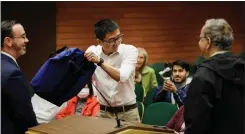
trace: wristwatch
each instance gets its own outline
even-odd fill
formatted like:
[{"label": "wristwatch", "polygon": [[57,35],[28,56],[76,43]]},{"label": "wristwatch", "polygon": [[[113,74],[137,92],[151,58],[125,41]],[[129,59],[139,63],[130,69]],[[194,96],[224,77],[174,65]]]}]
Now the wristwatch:
[{"label": "wristwatch", "polygon": [[101,66],[102,63],[104,63],[104,61],[101,57],[100,60],[97,64],[99,66]]}]

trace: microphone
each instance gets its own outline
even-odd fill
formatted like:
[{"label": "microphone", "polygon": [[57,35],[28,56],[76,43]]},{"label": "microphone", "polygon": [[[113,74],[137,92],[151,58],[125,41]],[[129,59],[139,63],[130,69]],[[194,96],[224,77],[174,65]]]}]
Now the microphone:
[{"label": "microphone", "polygon": [[121,125],[120,119],[118,117],[117,113],[114,108],[115,107],[112,107],[105,97],[103,95],[93,83],[92,84],[103,98],[106,102],[108,105],[108,106],[112,108],[114,115],[115,113],[116,119],[117,124],[115,128],[120,128],[124,125]]}]

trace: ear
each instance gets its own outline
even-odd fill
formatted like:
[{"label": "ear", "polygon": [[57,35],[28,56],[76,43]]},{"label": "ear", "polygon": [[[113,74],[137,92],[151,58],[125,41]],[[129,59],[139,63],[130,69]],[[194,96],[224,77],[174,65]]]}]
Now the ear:
[{"label": "ear", "polygon": [[101,45],[102,43],[103,42],[99,39],[96,39],[97,44]]},{"label": "ear", "polygon": [[5,37],[4,41],[4,45],[5,43],[8,47],[12,47],[12,39],[9,37]]},{"label": "ear", "polygon": [[206,46],[205,47],[206,52],[209,48],[210,50],[211,44],[211,39],[208,37],[207,36],[208,42]]},{"label": "ear", "polygon": [[189,70],[186,74],[186,77],[189,77]]}]

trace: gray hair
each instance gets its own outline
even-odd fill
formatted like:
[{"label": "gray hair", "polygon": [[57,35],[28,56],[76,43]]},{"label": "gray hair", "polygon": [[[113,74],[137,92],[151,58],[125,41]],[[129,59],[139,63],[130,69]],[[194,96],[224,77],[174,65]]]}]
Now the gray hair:
[{"label": "gray hair", "polygon": [[223,50],[230,50],[232,47],[232,42],[234,39],[233,35],[233,31],[231,27],[227,22],[226,20],[222,19],[208,19],[205,24],[203,29],[205,38],[206,37],[209,37],[211,39],[211,43],[215,45],[218,49]]}]

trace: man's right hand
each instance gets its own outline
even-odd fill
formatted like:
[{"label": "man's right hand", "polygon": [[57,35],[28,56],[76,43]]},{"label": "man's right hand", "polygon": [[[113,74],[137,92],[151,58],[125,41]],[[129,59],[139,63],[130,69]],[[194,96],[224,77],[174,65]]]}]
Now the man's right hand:
[{"label": "man's right hand", "polygon": [[173,84],[175,83],[173,83],[169,80],[165,80],[164,83],[163,89],[169,92],[176,92],[177,90],[176,86]]},{"label": "man's right hand", "polygon": [[98,56],[96,55],[91,51],[86,51],[84,55],[88,60],[89,61],[94,63],[98,63],[100,61]]}]

